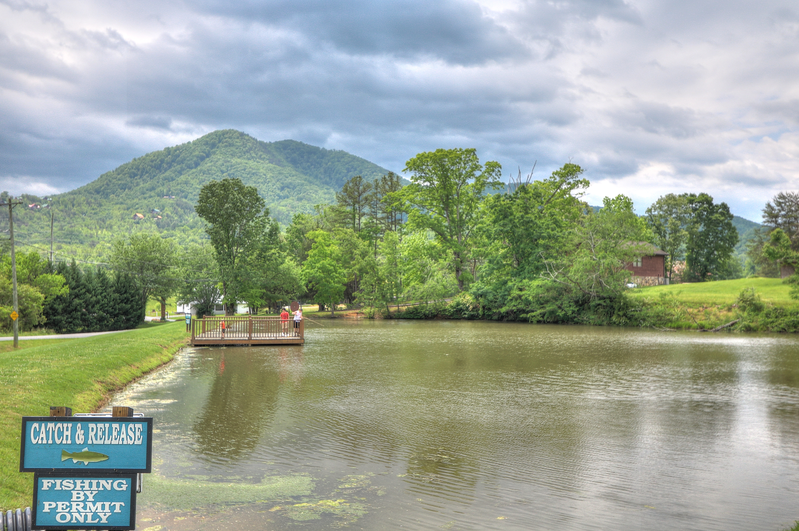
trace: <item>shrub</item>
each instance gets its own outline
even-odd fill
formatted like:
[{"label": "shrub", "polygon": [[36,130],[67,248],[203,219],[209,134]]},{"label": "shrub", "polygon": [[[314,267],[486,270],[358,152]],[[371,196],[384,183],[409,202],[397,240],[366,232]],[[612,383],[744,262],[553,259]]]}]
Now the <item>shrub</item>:
[{"label": "shrub", "polygon": [[765,305],[762,300],[759,294],[758,295],[753,287],[749,287],[742,290],[737,298],[736,303],[741,310],[745,313],[761,313],[765,309]]}]

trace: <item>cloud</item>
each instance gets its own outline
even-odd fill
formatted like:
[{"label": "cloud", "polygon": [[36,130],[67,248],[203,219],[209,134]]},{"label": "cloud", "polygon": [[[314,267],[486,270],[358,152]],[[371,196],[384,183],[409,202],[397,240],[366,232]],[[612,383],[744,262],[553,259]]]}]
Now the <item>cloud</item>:
[{"label": "cloud", "polygon": [[219,128],[236,128],[267,142],[290,138],[333,149],[343,149],[398,172],[415,153],[445,147],[475,147],[481,160],[499,160],[507,173],[526,172],[537,160],[536,175],[544,176],[569,160],[585,166],[594,193],[631,194],[642,210],[661,193],[704,191],[741,208],[740,214],[754,218],[776,191],[799,188],[796,138],[799,119],[799,91],[794,78],[799,19],[796,8],[788,0],[730,1],[725,6],[685,1],[561,0],[446,1],[288,0],[225,2],[209,0],[187,3],[172,1],[48,3],[0,0],[0,161],[9,188],[20,190],[37,182],[58,190],[75,188],[143,153],[187,141]]},{"label": "cloud", "polygon": [[319,47],[354,56],[388,56],[400,60],[440,60],[452,64],[471,65],[523,57],[527,53],[522,43],[505,28],[486,16],[478,3],[467,0],[444,0],[433,2],[422,0],[354,0],[334,2],[319,0],[275,0],[269,1],[252,0],[232,3],[206,0],[197,4],[201,9],[220,17],[231,18],[263,26],[266,31],[276,28],[280,31],[290,30],[300,35],[315,47]]}]

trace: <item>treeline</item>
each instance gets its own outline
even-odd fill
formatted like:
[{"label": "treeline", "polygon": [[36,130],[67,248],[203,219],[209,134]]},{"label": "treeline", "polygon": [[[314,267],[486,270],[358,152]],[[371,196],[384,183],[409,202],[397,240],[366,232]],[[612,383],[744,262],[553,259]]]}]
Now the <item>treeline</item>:
[{"label": "treeline", "polygon": [[[116,274],[100,269],[89,268],[83,269],[73,262],[54,265],[42,259],[34,250],[33,252],[17,254],[18,310],[20,331],[28,331],[38,327],[45,327],[59,333],[94,332],[134,328],[143,321],[144,309],[138,289],[133,279],[127,273]],[[10,255],[5,255],[0,263],[0,329],[7,331],[11,330],[13,323],[11,316],[13,305]]]},{"label": "treeline", "polygon": [[[201,190],[196,210],[205,223],[212,244],[204,252],[206,267],[192,266],[209,280],[208,285],[184,275],[185,286],[201,286],[207,295],[216,286],[218,299],[232,312],[236,301],[246,301],[251,309],[276,308],[294,297],[312,301],[333,312],[340,303],[366,308],[367,313],[389,314],[398,302],[419,303],[403,315],[430,316],[441,312],[445,301],[452,299],[446,311],[468,317],[553,322],[628,322],[632,309],[624,294],[631,275],[628,266],[652,252],[654,245],[669,244],[669,271],[684,257],[683,278],[702,281],[738,274],[732,255],[738,237],[728,207],[704,193],[665,197],[643,218],[635,214],[632,201],[623,195],[605,199],[602,209],[591,209],[581,198],[589,183],[579,165],[567,164],[542,180],[521,179],[507,186],[500,181],[500,165],[492,161],[482,165],[473,149],[456,149],[422,153],[405,163],[411,183],[403,187],[398,176],[390,173],[372,182],[356,175],[336,195],[336,204],[316,206],[314,214],[295,214],[286,230],[280,234],[255,189],[233,178],[210,183]],[[193,295],[183,287],[179,298],[187,302]]]},{"label": "treeline", "polygon": [[[194,210],[204,226],[204,240],[190,240],[181,245],[155,232],[139,232],[111,243],[108,263],[115,279],[129,278],[137,290],[140,309],[151,299],[161,301],[163,317],[166,300],[174,295],[180,303],[192,304],[199,315],[211,314],[218,303],[232,314],[240,303],[246,303],[251,312],[274,311],[294,299],[314,302],[333,313],[340,304],[362,308],[368,315],[437,316],[558,323],[641,324],[646,309],[626,295],[631,276],[630,267],[659,248],[667,253],[666,274],[676,280],[705,281],[741,277],[745,272],[734,255],[738,234],[728,207],[706,194],[669,194],[658,199],[641,217],[635,214],[633,202],[624,195],[604,199],[601,209],[590,208],[582,198],[589,184],[581,167],[569,162],[544,179],[519,178],[505,185],[498,162],[480,163],[474,149],[452,149],[418,154],[405,164],[409,185],[391,172],[373,180],[357,175],[344,183],[331,205],[317,205],[311,213],[295,213],[284,231],[272,216],[259,190],[234,177],[211,181],[200,188]],[[749,250],[758,268],[794,265],[799,241],[796,228],[798,198],[782,194],[766,207],[769,228]],[[646,323],[656,324],[651,311]]]}]

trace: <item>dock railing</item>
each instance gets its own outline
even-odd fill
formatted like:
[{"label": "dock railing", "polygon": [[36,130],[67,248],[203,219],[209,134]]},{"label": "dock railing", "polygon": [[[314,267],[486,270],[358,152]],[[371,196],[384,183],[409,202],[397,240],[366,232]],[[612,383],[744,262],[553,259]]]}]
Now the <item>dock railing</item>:
[{"label": "dock railing", "polygon": [[191,336],[192,344],[199,342],[212,342],[216,344],[253,344],[286,343],[304,342],[304,320],[300,321],[297,329],[292,317],[287,321],[282,321],[280,317],[268,316],[205,316],[200,319],[194,319],[191,323]]}]

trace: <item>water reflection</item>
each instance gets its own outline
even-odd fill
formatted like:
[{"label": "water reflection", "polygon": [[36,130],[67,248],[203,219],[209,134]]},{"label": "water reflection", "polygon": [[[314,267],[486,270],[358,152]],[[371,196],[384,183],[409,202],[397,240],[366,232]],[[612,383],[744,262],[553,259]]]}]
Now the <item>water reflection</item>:
[{"label": "water reflection", "polygon": [[[199,474],[227,484],[255,482],[277,474],[301,474],[314,479],[315,495],[291,500],[304,507],[334,507],[340,498],[366,508],[357,525],[365,529],[407,528],[496,529],[748,529],[788,527],[799,515],[793,504],[799,492],[799,371],[796,340],[788,337],[662,333],[634,330],[449,322],[336,322],[308,332],[305,347],[204,349],[185,352],[173,369],[181,375],[150,386],[145,382],[125,400],[154,415],[163,432],[156,439],[161,474]],[[242,527],[286,527],[293,513],[283,500],[280,510],[262,506],[248,507]],[[304,524],[316,530],[355,523],[329,516]],[[366,484],[357,492],[341,484]],[[155,502],[142,495],[142,507]],[[182,419],[177,411],[192,411]]]},{"label": "water reflection", "polygon": [[210,462],[221,463],[240,460],[254,451],[262,434],[268,427],[275,413],[280,377],[264,365],[256,351],[237,349],[223,349],[218,359],[210,359],[219,366],[203,408],[193,426],[197,452]]}]

